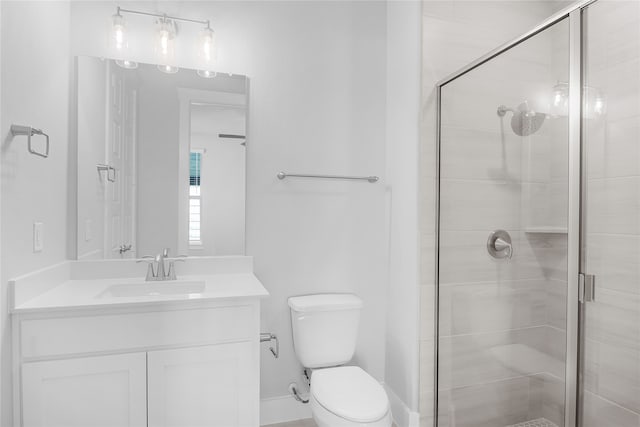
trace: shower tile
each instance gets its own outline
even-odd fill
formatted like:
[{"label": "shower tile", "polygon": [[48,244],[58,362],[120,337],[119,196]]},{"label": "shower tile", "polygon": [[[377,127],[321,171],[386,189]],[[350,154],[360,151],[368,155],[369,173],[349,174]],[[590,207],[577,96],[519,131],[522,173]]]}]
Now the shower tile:
[{"label": "shower tile", "polygon": [[525,280],[521,281],[506,281],[500,284],[492,283],[480,283],[440,286],[440,337],[455,335],[496,331],[544,325],[545,319],[545,304],[546,300],[544,282],[537,280]]},{"label": "shower tile", "polygon": [[559,330],[565,330],[566,326],[566,318],[567,284],[566,280],[550,279],[546,282],[546,324]]},{"label": "shower tile", "polygon": [[542,416],[560,427],[564,427],[565,395],[565,382],[559,377],[554,376],[547,373],[544,373],[538,376],[543,382],[542,411]]},{"label": "shower tile", "polygon": [[544,359],[546,363],[543,371],[558,378],[564,378],[565,374],[566,346],[566,333],[563,329],[559,329],[545,325],[542,350],[548,358]]},{"label": "shower tile", "polygon": [[530,393],[530,377],[521,377],[502,381],[450,390],[440,390],[439,395],[440,405],[438,425],[442,427],[489,427],[504,426],[524,421],[529,419]]},{"label": "shower tile", "polygon": [[534,374],[545,371],[550,357],[543,352],[545,333],[545,327],[534,327],[523,329],[481,334],[445,337],[440,340],[439,386],[446,389],[463,387]]},{"label": "shower tile", "polygon": [[520,198],[521,186],[519,181],[479,181],[442,179],[441,184],[441,230],[490,230],[498,228],[507,229],[517,229],[520,224]]},{"label": "shower tile", "polygon": [[520,181],[522,148],[515,136],[510,132],[504,135],[498,132],[480,131],[469,129],[442,127],[441,178],[502,181],[511,181],[516,182]]},{"label": "shower tile", "polygon": [[589,84],[595,86],[603,92],[606,99],[606,112],[607,120],[617,120],[630,117],[637,117],[640,113],[640,102],[638,102],[638,93],[640,93],[640,61],[637,56],[634,60],[608,67],[602,74],[601,79],[596,72],[592,70],[589,80]]},{"label": "shower tile", "polygon": [[528,228],[534,228],[547,227],[555,225],[552,220],[553,216],[550,203],[549,204],[551,190],[548,182],[528,182],[522,184],[522,222]]},{"label": "shower tile", "polygon": [[640,119],[637,115],[617,120],[608,120],[604,118],[588,123],[585,140],[587,149],[588,175],[589,179],[624,177],[640,175],[640,147],[637,142],[640,138]]},{"label": "shower tile", "polygon": [[587,243],[586,256],[588,272],[596,276],[598,289],[607,289],[636,294],[640,294],[640,263],[636,262],[640,259],[640,235],[621,235],[589,233],[586,238]]},{"label": "shower tile", "polygon": [[640,234],[640,177],[627,177],[623,178],[613,178],[593,180],[588,180],[587,216],[588,232],[593,233],[626,234]]},{"label": "shower tile", "polygon": [[640,427],[640,414],[629,410],[590,392],[585,392],[584,399],[584,427],[601,427],[605,426],[626,427]]},{"label": "shower tile", "polygon": [[[594,7],[590,7],[586,16],[589,30],[587,34],[589,58],[589,69],[605,69],[613,64],[619,64],[638,57],[640,53],[640,27],[638,27],[638,17],[640,13],[640,3],[631,1],[624,2],[608,1]],[[615,30],[611,28],[610,22],[616,22]]]},{"label": "shower tile", "polygon": [[490,231],[498,227],[487,227],[485,231],[442,231],[440,238],[440,284],[468,283],[479,282],[498,282],[525,279],[536,279],[544,277],[538,257],[546,257],[548,249],[539,250],[534,247],[526,234],[506,228],[511,235],[514,248],[514,253],[511,260],[496,260],[487,253],[486,242]]},{"label": "shower tile", "polygon": [[[550,280],[559,280],[566,281],[567,277],[567,234],[563,233],[524,233],[531,252],[544,277]],[[526,248],[526,244],[521,245]]]},{"label": "shower tile", "polygon": [[594,302],[590,303],[586,312],[587,332],[587,338],[597,341],[603,344],[636,350],[640,350],[640,343],[637,339],[640,335],[640,295],[613,291],[606,289],[596,288],[596,294]]},{"label": "shower tile", "polygon": [[597,387],[597,394],[619,405],[636,412],[640,413],[640,349],[623,347],[612,345],[601,345],[599,348],[599,359]]},{"label": "shower tile", "polygon": [[[547,102],[540,97],[540,93],[547,93],[558,82],[551,77],[546,81],[539,76],[550,76],[548,65],[504,58],[500,63],[487,63],[481,70],[483,75],[474,74],[473,78],[465,76],[458,78],[455,86],[443,88],[441,120],[444,127],[468,129],[500,133],[502,123],[504,123],[505,133],[515,143],[521,144],[522,139],[515,136],[510,128],[511,112],[501,119],[497,114],[497,108],[501,105],[515,108],[524,101],[528,102],[529,108],[535,111],[547,111]],[[518,79],[506,79],[502,76],[510,69],[517,70]]]}]

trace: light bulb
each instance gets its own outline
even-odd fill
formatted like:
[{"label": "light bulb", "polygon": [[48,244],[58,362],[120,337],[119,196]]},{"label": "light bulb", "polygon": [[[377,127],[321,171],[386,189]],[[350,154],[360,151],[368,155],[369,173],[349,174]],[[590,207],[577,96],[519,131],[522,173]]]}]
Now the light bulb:
[{"label": "light bulb", "polygon": [[165,63],[172,60],[174,55],[174,41],[176,32],[175,28],[175,24],[172,20],[165,18],[158,19],[158,28],[156,44],[156,53],[158,57],[158,62]]},{"label": "light bulb", "polygon": [[116,52],[123,52],[126,47],[126,30],[124,18],[119,12],[112,16],[112,24],[111,39],[112,45]]},{"label": "light bulb", "polygon": [[207,25],[200,33],[199,38],[198,55],[204,64],[208,64],[215,60],[215,34],[213,30]]}]

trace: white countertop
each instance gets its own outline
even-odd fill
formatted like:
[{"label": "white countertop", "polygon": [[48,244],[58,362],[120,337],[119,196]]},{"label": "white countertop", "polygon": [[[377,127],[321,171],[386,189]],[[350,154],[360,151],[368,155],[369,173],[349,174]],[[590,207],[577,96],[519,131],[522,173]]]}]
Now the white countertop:
[{"label": "white countertop", "polygon": [[[180,276],[177,281],[147,282],[142,278],[79,279],[65,281],[48,290],[12,308],[12,313],[72,309],[116,307],[162,303],[178,303],[182,302],[227,300],[234,299],[261,298],[270,295],[253,273],[234,273],[232,274],[221,274]],[[110,291],[114,285],[121,290],[126,286],[139,287],[145,285],[153,286],[155,284],[172,286],[177,289],[182,285],[189,286],[198,285],[198,291],[193,293],[180,293],[114,296]]]}]

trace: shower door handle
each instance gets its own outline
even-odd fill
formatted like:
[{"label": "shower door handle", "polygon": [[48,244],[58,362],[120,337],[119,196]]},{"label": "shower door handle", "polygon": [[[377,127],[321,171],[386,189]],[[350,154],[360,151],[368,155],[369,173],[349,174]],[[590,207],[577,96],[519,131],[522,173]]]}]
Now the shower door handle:
[{"label": "shower door handle", "polygon": [[487,241],[487,249],[490,255],[494,258],[498,259],[502,259],[506,258],[511,259],[513,254],[513,249],[511,237],[507,231],[499,229],[492,232],[490,234]]}]

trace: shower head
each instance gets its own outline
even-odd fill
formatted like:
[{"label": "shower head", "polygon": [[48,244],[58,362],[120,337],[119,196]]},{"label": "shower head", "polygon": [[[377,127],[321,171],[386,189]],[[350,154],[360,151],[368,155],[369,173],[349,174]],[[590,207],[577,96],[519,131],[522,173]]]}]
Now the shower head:
[{"label": "shower head", "polygon": [[503,105],[499,106],[497,110],[497,116],[504,117],[508,111],[512,112],[511,125],[513,131],[516,135],[523,136],[528,136],[538,131],[541,127],[546,118],[546,114],[537,112],[530,110],[526,101],[518,105],[517,109],[510,108]]}]

